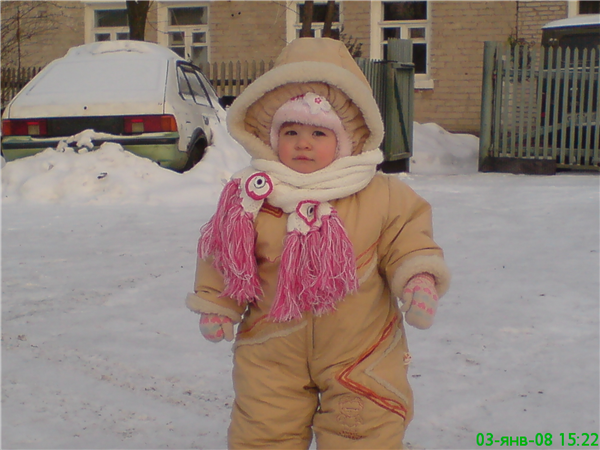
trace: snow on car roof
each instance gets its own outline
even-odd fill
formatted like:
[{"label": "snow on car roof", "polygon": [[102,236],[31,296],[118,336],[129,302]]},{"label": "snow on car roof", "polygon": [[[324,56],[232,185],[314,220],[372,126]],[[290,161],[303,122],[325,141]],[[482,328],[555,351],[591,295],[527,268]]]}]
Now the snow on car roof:
[{"label": "snow on car roof", "polygon": [[600,26],[600,14],[587,14],[564,19],[562,19],[550,22],[543,26],[542,29],[583,26],[591,25],[595,25]]},{"label": "snow on car roof", "polygon": [[137,92],[142,92],[146,95],[154,90],[161,98],[164,94],[164,88],[167,66],[160,61],[152,60],[145,60],[139,61],[126,58],[113,61],[89,61],[71,60],[65,58],[42,73],[38,79],[33,82],[25,94],[37,96],[47,94],[67,95],[71,93],[81,95],[85,95],[94,92],[100,95],[100,99],[107,95],[120,98],[124,95],[132,95]]},{"label": "snow on car roof", "polygon": [[34,109],[40,114],[63,116],[65,108],[74,108],[86,115],[97,114],[106,114],[111,105],[135,104],[153,105],[144,107],[150,114],[162,111],[166,86],[168,62],[182,59],[178,55],[167,48],[152,43],[137,41],[108,41],[83,45],[70,49],[65,57],[55,60],[39,73],[14,100],[11,106],[11,113],[19,115],[31,114],[25,111]]},{"label": "snow on car roof", "polygon": [[67,53],[65,58],[78,58],[97,55],[108,54],[121,53],[125,52],[131,54],[143,54],[148,56],[155,55],[162,59],[166,58],[171,59],[181,59],[175,52],[165,47],[153,43],[140,41],[119,40],[117,41],[106,41],[87,44],[71,48]]}]

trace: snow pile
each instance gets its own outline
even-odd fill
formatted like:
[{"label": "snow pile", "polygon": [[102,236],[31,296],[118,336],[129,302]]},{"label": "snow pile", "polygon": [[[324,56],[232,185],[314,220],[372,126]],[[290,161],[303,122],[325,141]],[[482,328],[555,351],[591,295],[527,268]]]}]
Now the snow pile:
[{"label": "snow pile", "polygon": [[[110,144],[92,152],[47,150],[36,156],[7,163],[2,170],[2,448],[191,449],[224,449],[232,401],[231,343],[212,344],[201,338],[196,316],[185,308],[184,298],[193,288],[198,230],[211,216],[224,180],[248,163],[248,157],[217,123],[215,141],[203,161],[187,174],[177,174]],[[599,220],[598,177],[590,175],[523,176],[475,173],[455,176],[404,174],[401,178],[433,205],[436,240],[443,248],[454,280],[440,307],[434,326],[426,331],[406,329],[412,356],[409,378],[415,394],[415,415],[405,439],[414,448],[477,449],[477,433],[535,438],[536,433],[552,433],[557,447],[562,433],[588,433],[598,431],[599,361],[598,291]],[[420,169],[455,171],[473,157],[474,137],[444,134],[437,126],[415,124],[415,168],[424,154],[436,152],[436,159],[424,159]]]},{"label": "snow pile", "polygon": [[[235,172],[248,165],[249,157],[240,145],[231,138],[222,123],[213,124],[214,142],[207,150],[202,162],[188,172],[181,174],[160,167],[153,162],[126,151],[118,144],[105,143],[96,151],[75,150],[65,145],[59,145],[58,149],[50,148],[34,156],[10,162],[2,170],[3,202],[28,201],[51,203],[65,203],[116,204],[145,203],[192,204],[197,201],[198,191],[209,192],[211,200],[217,197],[224,182]],[[70,139],[84,148],[93,133],[85,132]]]},{"label": "snow pile", "polygon": [[479,139],[473,135],[449,133],[438,125],[433,123],[421,124],[414,122],[413,135],[413,155],[410,160],[410,173],[425,174],[450,175],[476,173],[478,169]]},{"label": "snow pile", "polygon": [[102,140],[109,141],[114,138],[118,138],[118,136],[101,132],[97,132],[92,129],[88,129],[70,137],[63,141],[60,141],[56,148],[56,151],[63,152],[68,151],[72,146],[78,153],[86,150],[87,149],[92,149],[94,146],[93,140]]},{"label": "snow pile", "polygon": [[[56,149],[50,148],[34,156],[10,162],[2,170],[3,202],[28,201],[50,203],[64,203],[116,204],[141,203],[156,204],[164,202],[172,204],[193,204],[197,202],[198,189],[209,190],[211,200],[215,201],[223,184],[232,174],[248,165],[250,158],[240,145],[229,136],[223,121],[213,124],[214,142],[208,149],[201,163],[188,172],[181,174],[164,169],[152,162],[123,150],[119,144],[105,143],[99,150],[87,152],[85,147],[90,147],[92,137],[106,138],[110,136],[88,130],[68,139],[66,143],[75,143],[83,149],[76,151],[62,142]],[[477,172],[478,139],[470,135],[451,134],[434,124],[421,125],[415,122],[414,135],[414,154],[410,163],[410,172],[416,174],[460,174]]]}]

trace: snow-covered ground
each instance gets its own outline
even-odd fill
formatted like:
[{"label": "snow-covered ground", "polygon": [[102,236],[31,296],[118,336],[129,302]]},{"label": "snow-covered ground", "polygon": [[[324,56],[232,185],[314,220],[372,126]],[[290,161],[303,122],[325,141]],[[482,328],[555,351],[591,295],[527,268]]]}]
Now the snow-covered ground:
[{"label": "snow-covered ground", "polygon": [[[121,449],[195,448],[224,449],[232,397],[231,375],[231,343],[211,344],[200,337],[196,316],[184,307],[184,297],[192,289],[198,229],[213,213],[222,182],[249,160],[218,124],[216,142],[200,165],[184,175],[170,172],[107,143],[100,151],[79,153],[48,150],[37,156],[5,164],[2,174],[2,448]],[[593,175],[563,174],[548,177],[476,173],[477,138],[450,134],[433,124],[415,125],[414,173],[398,175],[433,204],[436,238],[443,247],[454,276],[452,288],[442,300],[435,325],[428,331],[408,330],[413,362],[410,372],[417,410],[406,439],[413,447],[477,449],[477,433],[535,438],[537,433],[553,433],[553,447],[560,447],[560,433],[591,433],[599,430],[599,178]]]}]

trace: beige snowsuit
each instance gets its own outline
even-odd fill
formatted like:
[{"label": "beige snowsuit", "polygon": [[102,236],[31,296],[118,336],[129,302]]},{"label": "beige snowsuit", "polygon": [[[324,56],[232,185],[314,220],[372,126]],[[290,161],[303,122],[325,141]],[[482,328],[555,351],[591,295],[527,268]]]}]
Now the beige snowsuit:
[{"label": "beige snowsuit", "polygon": [[[426,271],[434,275],[440,297],[447,290],[450,278],[441,250],[432,239],[431,209],[428,203],[395,177],[377,174],[366,188],[352,195],[330,202],[337,211],[354,248],[360,290],[339,302],[335,313],[319,316],[304,312],[302,319],[281,323],[272,322],[267,316],[275,293],[279,264],[286,232],[287,214],[265,202],[255,221],[256,238],[255,251],[264,298],[248,307],[238,305],[235,299],[219,296],[224,288],[223,278],[208,261],[198,260],[194,294],[188,295],[187,304],[193,312],[222,314],[240,324],[235,341],[233,378],[236,397],[229,432],[229,448],[234,449],[308,449],[314,429],[319,449],[401,449],[405,429],[412,416],[412,394],[407,377],[408,352],[402,317],[395,298],[413,275]],[[355,145],[353,154],[377,148],[384,134],[381,119],[367,81],[341,42],[327,39],[302,38],[285,48],[274,69],[249,86],[229,110],[228,124],[232,136],[242,143],[254,158],[278,159],[268,145],[270,119],[279,106],[292,97],[310,91],[326,97],[341,118]]]}]

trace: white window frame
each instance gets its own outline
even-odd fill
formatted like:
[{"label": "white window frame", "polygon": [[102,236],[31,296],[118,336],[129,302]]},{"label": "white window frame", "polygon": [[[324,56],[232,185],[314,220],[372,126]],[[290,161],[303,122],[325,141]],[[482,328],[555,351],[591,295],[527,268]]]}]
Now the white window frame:
[{"label": "white window frame", "polygon": [[569,2],[568,0],[568,17],[574,17],[578,15],[579,15],[579,2],[578,0],[572,1],[574,0],[570,0]]},{"label": "white window frame", "polygon": [[580,1],[578,0],[568,0],[568,11],[567,18],[579,16],[579,7]]},{"label": "white window frame", "polygon": [[[304,3],[304,1],[287,1],[286,16],[286,41],[289,43],[298,37],[298,33],[302,27],[302,23],[299,14],[299,5]],[[332,29],[341,30],[343,22],[343,1],[336,1],[339,7],[339,22],[332,22]],[[315,37],[321,37],[324,26],[324,23],[312,23],[311,29],[314,30]],[[326,1],[315,1],[315,4],[322,4],[327,3]]]},{"label": "white window frame", "polygon": [[[163,1],[158,4],[157,15],[158,43],[164,47],[169,48],[169,32],[184,32],[185,59],[191,61],[192,47],[205,47],[207,52],[207,62],[211,63],[210,35],[209,31],[210,17],[210,2],[193,2],[189,1],[185,2]],[[181,7],[185,8],[202,7],[206,8],[207,23],[202,25],[193,25],[171,26],[169,22],[169,9],[174,8],[179,8]],[[193,33],[204,33],[206,38],[206,43],[193,43]]]},{"label": "white window frame", "polygon": [[434,81],[431,77],[431,68],[430,64],[431,58],[431,27],[431,14],[432,0],[427,1],[427,2],[427,20],[405,21],[383,21],[383,8],[382,1],[373,1],[370,3],[371,9],[370,13],[371,21],[371,35],[370,58],[375,59],[383,59],[383,43],[384,45],[383,32],[384,28],[401,28],[401,39],[410,39],[409,34],[411,28],[425,28],[425,38],[411,39],[417,43],[427,43],[426,68],[426,74],[415,74],[415,89],[434,89]]},{"label": "white window frame", "polygon": [[126,10],[125,2],[85,2],[84,16],[85,36],[84,40],[86,44],[96,42],[96,34],[110,34],[110,40],[113,41],[117,40],[117,33],[129,33],[129,26],[119,27],[96,27],[95,18],[95,12],[98,10]]}]

